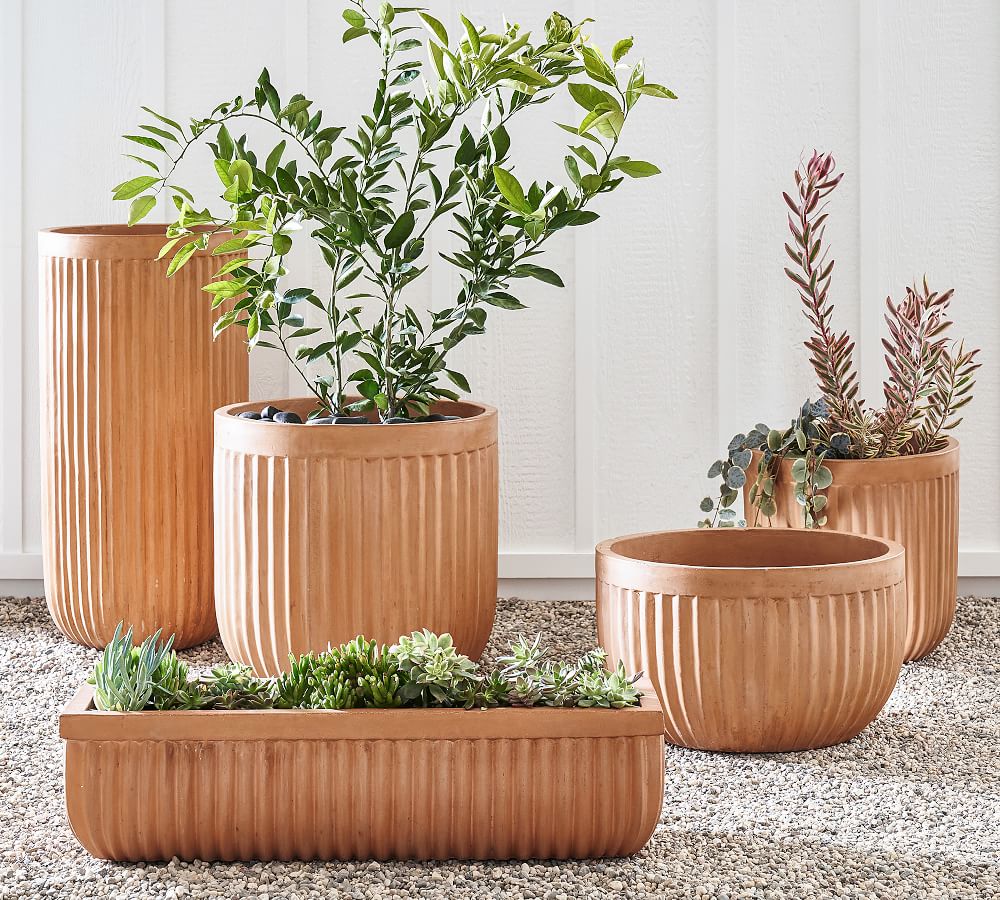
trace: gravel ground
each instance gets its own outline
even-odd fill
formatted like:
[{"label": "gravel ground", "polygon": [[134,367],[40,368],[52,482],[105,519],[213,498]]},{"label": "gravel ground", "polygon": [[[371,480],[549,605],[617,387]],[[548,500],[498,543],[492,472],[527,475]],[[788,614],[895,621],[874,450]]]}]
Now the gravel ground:
[{"label": "gravel ground", "polygon": [[[908,665],[886,709],[871,727],[851,743],[821,751],[752,757],[667,749],[664,814],[651,843],[639,856],[623,860],[527,864],[214,864],[116,865],[93,860],[77,845],[64,819],[57,713],[92,664],[96,653],[61,640],[39,600],[0,600],[0,666],[3,732],[0,750],[0,898],[315,898],[452,897],[541,898],[676,897],[745,898],[1000,898],[1000,600],[968,598],[960,600],[958,622],[946,643],[927,660]],[[594,645],[593,604],[530,603],[511,599],[500,603],[493,647],[518,631],[542,630],[555,649],[570,655]],[[181,654],[196,665],[225,660],[221,644],[211,643]]]}]

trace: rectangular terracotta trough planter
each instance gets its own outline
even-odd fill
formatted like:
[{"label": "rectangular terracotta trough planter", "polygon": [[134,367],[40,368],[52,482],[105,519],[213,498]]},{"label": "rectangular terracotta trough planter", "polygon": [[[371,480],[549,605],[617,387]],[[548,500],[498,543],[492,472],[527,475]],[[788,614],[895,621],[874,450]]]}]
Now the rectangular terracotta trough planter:
[{"label": "rectangular terracotta trough planter", "polygon": [[639,707],[626,709],[352,710],[105,712],[94,709],[92,688],[84,685],[60,716],[60,733],[66,744],[65,781],[68,818],[80,843],[95,857],[123,861],[191,860],[470,859],[581,858],[628,855],[639,851],[649,839],[660,816],[663,787],[663,715],[652,690]]}]

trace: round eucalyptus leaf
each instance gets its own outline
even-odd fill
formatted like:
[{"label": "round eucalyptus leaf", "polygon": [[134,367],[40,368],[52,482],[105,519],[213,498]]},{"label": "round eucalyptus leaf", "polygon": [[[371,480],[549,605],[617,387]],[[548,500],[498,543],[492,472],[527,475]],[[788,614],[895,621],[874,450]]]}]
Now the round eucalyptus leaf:
[{"label": "round eucalyptus leaf", "polygon": [[731,457],[733,464],[741,469],[746,470],[750,465],[752,461],[752,451],[748,449],[740,450],[734,452]]},{"label": "round eucalyptus leaf", "polygon": [[791,473],[794,480],[797,484],[801,484],[805,483],[807,476],[807,461],[803,458],[798,458],[792,463]]},{"label": "round eucalyptus leaf", "polygon": [[807,448],[807,439],[803,430],[800,428],[795,430],[795,438],[798,448],[801,452],[805,452]]},{"label": "round eucalyptus leaf", "polygon": [[773,517],[777,512],[776,504],[773,498],[769,497],[765,497],[761,501],[759,508],[762,515],[768,518]]},{"label": "round eucalyptus leaf", "polygon": [[737,515],[736,511],[730,508],[721,509],[719,515],[721,521],[734,521]]},{"label": "round eucalyptus leaf", "polygon": [[710,467],[708,471],[707,477],[711,479],[719,476],[722,472],[723,466],[724,464],[722,460],[715,460]]},{"label": "round eucalyptus leaf", "polygon": [[807,500],[805,493],[801,490],[796,490],[794,495],[796,501],[798,505],[802,506],[806,506]]},{"label": "round eucalyptus leaf", "polygon": [[733,465],[727,474],[726,479],[727,485],[735,491],[741,489],[746,482],[746,475],[743,469],[736,465]]},{"label": "round eucalyptus leaf", "polygon": [[746,435],[742,433],[739,433],[732,438],[727,448],[730,453],[733,451],[742,447],[746,439]]},{"label": "round eucalyptus leaf", "polygon": [[827,516],[821,516],[816,522],[816,527],[822,527],[826,525],[828,520]]},{"label": "round eucalyptus leaf", "polygon": [[820,490],[828,488],[833,483],[833,475],[831,470],[825,466],[819,466],[815,471],[813,478],[813,482],[816,488]]},{"label": "round eucalyptus leaf", "polygon": [[712,499],[708,497],[704,497],[700,504],[700,511],[707,513],[711,512],[714,508],[714,503]]},{"label": "round eucalyptus leaf", "polygon": [[773,429],[767,433],[767,446],[770,451],[775,452],[779,451],[781,449],[783,441],[783,436],[781,432]]},{"label": "round eucalyptus leaf", "polygon": [[828,502],[828,498],[823,494],[813,496],[812,505],[814,512],[819,512],[827,506]]},{"label": "round eucalyptus leaf", "polygon": [[775,485],[773,477],[768,477],[763,480],[761,487],[764,494],[768,496],[773,496]]}]

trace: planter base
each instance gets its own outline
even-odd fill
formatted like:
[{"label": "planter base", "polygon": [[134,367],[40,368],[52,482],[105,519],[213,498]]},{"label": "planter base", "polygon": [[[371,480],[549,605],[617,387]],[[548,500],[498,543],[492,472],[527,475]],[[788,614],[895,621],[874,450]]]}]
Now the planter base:
[{"label": "planter base", "polygon": [[66,742],[67,812],[75,835],[92,856],[121,861],[193,860],[510,859],[622,856],[640,851],[651,835],[660,816],[663,785],[662,717],[654,695],[647,696],[640,708],[621,710],[538,709],[450,710],[405,710],[106,713],[92,709],[92,688],[84,687],[63,713],[59,727]]}]

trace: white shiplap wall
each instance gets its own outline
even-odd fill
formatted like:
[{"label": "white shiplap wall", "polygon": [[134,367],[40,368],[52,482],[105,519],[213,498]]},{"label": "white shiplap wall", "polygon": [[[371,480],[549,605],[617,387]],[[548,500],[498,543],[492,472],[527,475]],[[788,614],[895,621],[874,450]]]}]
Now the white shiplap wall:
[{"label": "white shiplap wall", "polygon": [[[782,273],[785,218],[780,196],[802,151],[834,149],[848,176],[836,196],[829,232],[838,259],[835,289],[839,321],[858,336],[860,368],[870,397],[880,384],[881,299],[926,270],[935,286],[955,285],[960,329],[986,348],[973,419],[963,426],[962,575],[1000,577],[1000,490],[991,476],[1000,430],[1000,307],[994,295],[1000,279],[1000,7],[992,0],[856,0],[820,5],[802,0],[574,0],[563,7],[577,17],[593,16],[599,44],[633,32],[651,76],[682,96],[676,104],[646,100],[624,151],[662,164],[664,176],[624,186],[605,202],[599,224],[563,235],[548,259],[568,283],[563,293],[539,284],[526,294],[530,311],[493,316],[489,335],[460,353],[476,395],[502,408],[502,574],[512,579],[587,577],[594,540],[616,533],[693,524],[706,485],[702,474],[722,439],[759,419],[779,421],[814,387],[800,344],[806,330],[794,295]],[[219,0],[3,0],[0,4],[0,302],[0,582],[39,577],[39,496],[35,231],[44,226],[121,220],[124,208],[111,202],[109,188],[131,171],[118,135],[134,129],[140,103],[183,117],[209,110],[218,100],[248,89],[263,64],[285,91],[303,90],[338,122],[350,122],[369,102],[369,53],[360,42],[342,47],[340,5],[322,0],[245,0],[238,6]],[[576,115],[568,103],[551,103],[517,132],[521,169],[561,178],[561,133],[546,122]],[[462,10],[483,19],[541,20],[546,8],[531,0],[430,0],[426,6],[448,23]],[[255,356],[254,395],[283,395],[289,374],[276,356]],[[442,303],[456,284],[447,264],[434,263],[421,301]]]}]

